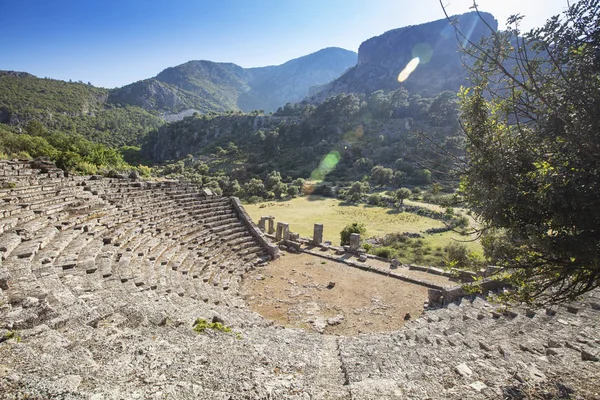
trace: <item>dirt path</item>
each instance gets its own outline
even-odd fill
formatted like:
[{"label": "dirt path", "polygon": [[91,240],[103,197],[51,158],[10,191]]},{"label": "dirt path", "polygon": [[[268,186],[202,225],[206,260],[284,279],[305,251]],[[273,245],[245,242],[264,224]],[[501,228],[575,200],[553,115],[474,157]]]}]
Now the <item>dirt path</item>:
[{"label": "dirt path", "polygon": [[[427,299],[427,292],[426,288],[350,267],[342,263],[327,260],[307,254],[287,254],[248,274],[243,285],[242,292],[251,309],[285,326],[311,329],[328,334],[353,335],[363,332],[380,332],[398,330],[404,323],[404,317],[409,312],[414,319],[423,311],[423,304]],[[328,288],[329,282],[335,282],[335,287]]]}]

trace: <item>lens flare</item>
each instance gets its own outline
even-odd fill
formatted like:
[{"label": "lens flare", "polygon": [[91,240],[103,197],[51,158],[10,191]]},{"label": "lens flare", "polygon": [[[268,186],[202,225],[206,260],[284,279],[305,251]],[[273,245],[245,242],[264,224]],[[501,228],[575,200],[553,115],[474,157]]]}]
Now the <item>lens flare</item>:
[{"label": "lens flare", "polygon": [[333,151],[328,154],[322,159],[318,168],[312,172],[310,179],[314,181],[323,181],[326,175],[332,171],[337,165],[340,159],[340,153],[336,151]]},{"label": "lens flare", "polygon": [[342,137],[344,141],[349,143],[353,143],[361,139],[364,135],[364,129],[362,125],[358,125],[357,127],[345,133]]},{"label": "lens flare", "polygon": [[433,49],[431,45],[424,42],[422,42],[415,45],[412,50],[412,54],[413,58],[419,58],[421,64],[425,64],[429,62],[433,54]]},{"label": "lens flare", "polygon": [[419,57],[416,57],[412,59],[400,73],[398,77],[398,82],[404,82],[417,67],[419,65],[420,61]]}]

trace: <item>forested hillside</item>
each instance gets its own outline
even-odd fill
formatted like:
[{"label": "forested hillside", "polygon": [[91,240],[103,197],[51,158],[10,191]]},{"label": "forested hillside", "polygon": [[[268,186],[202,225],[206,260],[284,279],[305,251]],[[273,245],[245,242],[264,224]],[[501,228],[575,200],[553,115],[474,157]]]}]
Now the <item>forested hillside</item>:
[{"label": "forested hillside", "polygon": [[196,115],[163,127],[148,135],[142,148],[143,155],[155,162],[175,161],[183,158],[188,165],[196,163],[205,174],[225,174],[242,183],[257,177],[264,177],[272,171],[277,171],[288,181],[298,178],[322,180],[340,183],[347,183],[368,177],[376,185],[398,187],[405,184],[421,185],[430,183],[432,179],[450,183],[455,179],[447,174],[449,160],[462,154],[462,138],[458,132],[457,117],[457,99],[453,93],[444,92],[432,98],[422,98],[417,95],[410,95],[404,88],[388,93],[380,91],[369,96],[340,94],[317,106],[306,103],[288,104],[271,116],[255,114],[230,113],[226,115]]},{"label": "forested hillside", "polygon": [[132,106],[116,106],[108,101],[109,93],[108,89],[98,88],[88,84],[38,78],[29,74],[4,71],[0,71],[0,123],[7,125],[19,132],[27,131],[26,127],[33,121],[40,123],[48,132],[59,132],[69,134],[78,134],[93,141],[115,147],[138,143],[149,131],[162,125],[163,121],[140,107]]}]

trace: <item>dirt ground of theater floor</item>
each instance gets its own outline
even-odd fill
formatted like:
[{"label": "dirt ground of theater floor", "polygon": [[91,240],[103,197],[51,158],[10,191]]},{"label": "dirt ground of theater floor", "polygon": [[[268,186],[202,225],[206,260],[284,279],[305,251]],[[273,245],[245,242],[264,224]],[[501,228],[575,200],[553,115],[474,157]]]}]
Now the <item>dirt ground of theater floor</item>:
[{"label": "dirt ground of theater floor", "polygon": [[273,321],[284,326],[303,328],[324,333],[350,336],[361,333],[393,331],[399,329],[405,322],[406,313],[413,319],[420,315],[427,297],[427,288],[352,267],[342,263],[325,259],[307,254],[292,254],[284,252],[280,258],[256,269],[246,276],[242,290],[242,294],[252,310]]}]

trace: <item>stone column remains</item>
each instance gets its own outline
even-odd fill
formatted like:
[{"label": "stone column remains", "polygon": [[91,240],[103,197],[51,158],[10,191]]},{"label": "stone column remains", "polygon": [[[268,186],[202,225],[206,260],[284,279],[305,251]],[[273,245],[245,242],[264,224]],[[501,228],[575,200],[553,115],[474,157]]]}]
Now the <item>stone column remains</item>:
[{"label": "stone column remains", "polygon": [[319,245],[322,243],[323,239],[323,224],[314,224],[314,228],[313,239],[312,243],[315,245]]},{"label": "stone column remains", "polygon": [[291,233],[289,229],[289,224],[285,223],[283,225],[283,240],[286,241],[290,240],[290,233]]},{"label": "stone column remains", "polygon": [[356,251],[359,249],[360,245],[360,234],[356,233],[351,233],[350,238],[350,251]]},{"label": "stone column remains", "polygon": [[266,225],[265,225],[267,217],[263,217],[265,216],[261,217],[259,222],[258,225],[259,229],[263,232],[265,232],[266,228]]},{"label": "stone column remains", "polygon": [[278,241],[283,240],[281,239],[287,240],[289,237],[289,224],[282,222],[278,222],[277,225],[276,235],[275,240]]},{"label": "stone column remains", "polygon": [[267,233],[270,234],[271,234],[275,233],[274,222],[275,218],[273,216],[269,216],[268,219],[268,229]]}]

